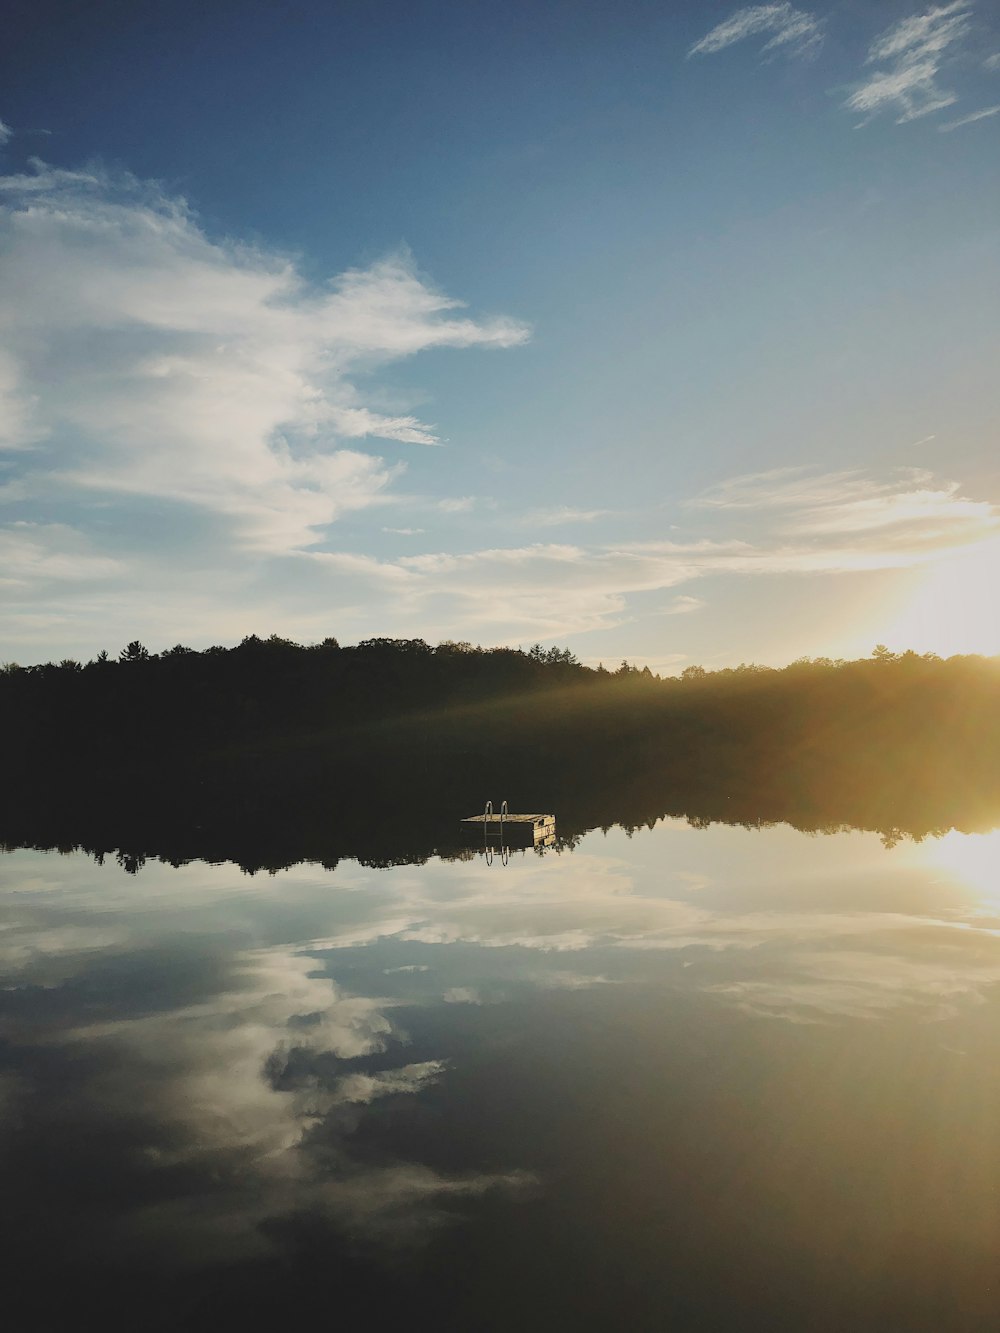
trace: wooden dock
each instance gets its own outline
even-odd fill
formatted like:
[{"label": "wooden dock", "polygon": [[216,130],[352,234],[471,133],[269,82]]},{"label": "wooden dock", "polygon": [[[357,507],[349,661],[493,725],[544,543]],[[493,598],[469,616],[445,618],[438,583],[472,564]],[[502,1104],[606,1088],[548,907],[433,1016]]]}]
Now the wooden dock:
[{"label": "wooden dock", "polygon": [[468,817],[461,820],[462,831],[468,838],[478,838],[514,846],[551,845],[555,840],[555,816],[551,814],[533,813],[487,813]]}]

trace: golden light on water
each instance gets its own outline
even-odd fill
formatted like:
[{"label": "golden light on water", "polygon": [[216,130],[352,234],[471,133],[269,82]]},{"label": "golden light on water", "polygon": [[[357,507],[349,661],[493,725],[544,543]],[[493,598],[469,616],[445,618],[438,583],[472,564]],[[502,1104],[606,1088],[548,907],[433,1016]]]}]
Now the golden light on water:
[{"label": "golden light on water", "polygon": [[1000,907],[1000,829],[984,834],[966,834],[953,830],[941,838],[924,844],[925,853],[929,861],[946,872],[948,877],[972,891],[979,900],[995,907]]},{"label": "golden light on water", "polygon": [[935,652],[942,656],[976,653],[990,656],[1000,654],[1000,606],[996,594],[1000,579],[1000,539],[992,538],[937,561],[928,571],[924,579],[886,630],[885,641],[895,649],[911,648],[919,652]]}]

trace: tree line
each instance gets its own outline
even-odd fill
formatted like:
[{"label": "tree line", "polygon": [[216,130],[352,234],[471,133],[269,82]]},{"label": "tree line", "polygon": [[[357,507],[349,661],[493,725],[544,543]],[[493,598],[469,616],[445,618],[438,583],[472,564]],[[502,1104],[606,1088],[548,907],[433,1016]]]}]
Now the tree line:
[{"label": "tree line", "polygon": [[114,658],[104,652],[88,663],[69,661],[0,669],[0,725],[7,761],[0,771],[0,791],[37,783],[78,785],[82,772],[107,783],[171,771],[203,783],[213,771],[237,782],[268,771],[289,784],[339,782],[347,772],[368,783],[394,764],[413,774],[466,774],[471,786],[501,770],[516,784],[559,791],[580,770],[611,786],[657,775],[689,789],[739,780],[762,790],[781,782],[852,789],[943,781],[992,790],[1000,778],[1000,659],[891,653],[881,645],[861,660],[804,659],[779,669],[752,664],[714,670],[691,666],[678,676],[662,677],[624,662],[613,671],[583,665],[565,647],[483,648],[464,643],[378,638],[343,647],[333,637],[311,646],[250,635],[235,647],[194,651],[181,645],[156,655],[134,640]]},{"label": "tree line", "polygon": [[414,856],[445,845],[460,817],[480,811],[486,798],[511,800],[514,808],[553,811],[565,835],[612,824],[638,828],[665,815],[752,825],[783,821],[809,831],[851,826],[878,830],[887,841],[955,828],[987,828],[1000,822],[1000,659],[891,653],[881,646],[861,660],[804,659],[779,669],[750,664],[716,670],[694,667],[665,679],[625,662],[613,671],[583,665],[566,649],[535,646],[526,650],[387,639],[301,646],[281,638],[248,637],[235,647],[150,653],[138,640],[92,661],[6,667],[0,673],[0,713],[5,763],[0,766],[0,841],[114,847],[230,858],[240,846],[253,864],[272,866],[306,855]]}]

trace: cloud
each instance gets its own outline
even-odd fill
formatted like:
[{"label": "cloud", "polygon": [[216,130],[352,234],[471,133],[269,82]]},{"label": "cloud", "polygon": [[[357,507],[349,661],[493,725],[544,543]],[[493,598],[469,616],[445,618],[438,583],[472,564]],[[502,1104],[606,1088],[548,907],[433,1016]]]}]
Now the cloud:
[{"label": "cloud", "polygon": [[[185,201],[154,185],[101,169],[63,172],[36,162],[32,170],[0,178],[0,499],[18,507],[0,533],[7,643],[17,651],[93,652],[123,637],[208,644],[283,625],[298,637],[329,634],[330,615],[353,604],[351,579],[334,589],[311,583],[309,601],[291,581],[302,571],[294,555],[328,541],[329,528],[343,515],[387,508],[406,465],[365,447],[374,436],[401,448],[439,443],[434,429],[394,401],[378,374],[393,362],[436,348],[504,348],[525,341],[526,327],[504,318],[475,320],[421,276],[405,252],[316,284],[306,281],[291,258],[273,250],[209,236]],[[462,496],[425,503],[441,512],[466,513],[476,501]]]},{"label": "cloud", "polygon": [[7,351],[0,349],[0,453],[28,448],[45,438],[46,430],[38,419],[40,396],[25,389],[21,382],[21,368],[13,356]]},{"label": "cloud", "polygon": [[849,109],[870,116],[887,109],[898,112],[896,123],[903,124],[949,106],[957,100],[956,95],[938,85],[937,78],[945,56],[968,36],[971,25],[971,5],[965,0],[955,0],[950,4],[931,8],[922,14],[898,21],[871,44],[866,60],[867,65],[882,66],[852,92],[844,104]]},{"label": "cloud", "polygon": [[[376,433],[402,445],[436,440],[433,428],[388,399],[374,382],[392,361],[434,348],[508,347],[525,339],[525,328],[506,319],[474,320],[422,278],[403,254],[314,286],[286,255],[209,237],[185,202],[154,186],[99,170],[58,172],[38,163],[32,172],[0,178],[0,280],[8,297],[0,312],[0,439],[5,449],[0,498],[17,506],[16,519],[0,527],[0,570],[5,602],[5,655],[90,653],[140,637],[155,649],[180,641],[201,645],[274,630],[304,640],[390,633],[516,643],[620,625],[642,594],[674,591],[707,576],[902,568],[997,530],[993,508],[927,473],[817,475],[801,469],[730,480],[692,502],[690,507],[726,531],[688,541],[542,541],[458,552],[407,545],[410,554],[380,560],[362,551],[336,549],[333,524],[343,514],[375,511],[384,518],[409,516],[392,493],[404,466],[369,453],[360,441]],[[606,516],[607,511],[552,505],[526,515],[541,531]],[[418,499],[416,514],[464,515],[489,501],[459,495]],[[701,603],[685,589],[653,614],[688,614]],[[413,539],[421,529],[399,526],[385,531]]]},{"label": "cloud", "polygon": [[[843,106],[868,118],[884,110],[895,110],[900,125],[953,105],[958,96],[937,82],[943,64],[950,55],[955,54],[971,32],[973,7],[969,0],[954,0],[897,22],[871,43],[864,63],[872,68],[867,78],[852,89]],[[823,42],[823,22],[812,15],[782,3],[746,7],[715,27],[689,50],[688,56],[715,54],[742,40],[773,33],[762,49],[763,53],[783,52],[788,55],[813,56]],[[996,113],[995,107],[940,127],[951,130]],[[986,69],[1000,68],[1000,52],[982,61]]]},{"label": "cloud", "polygon": [[[438,1090],[447,1111],[450,1062],[430,1057],[404,1063],[394,1012],[376,993],[350,993],[333,979],[340,955],[317,957],[319,945],[300,941],[303,931],[325,929],[331,950],[352,940],[419,937],[481,946],[427,955],[458,989],[511,987],[512,945],[532,954],[515,960],[523,985],[571,992],[627,983],[616,1000],[646,1007],[650,981],[685,1003],[735,1006],[761,1019],[803,1023],[941,1018],[995,998],[1000,977],[1000,935],[939,891],[928,903],[914,865],[876,873],[868,864],[876,839],[861,835],[824,839],[822,891],[835,884],[834,902],[812,895],[800,835],[725,829],[709,836],[678,821],[662,830],[666,859],[643,834],[629,845],[628,860],[609,855],[597,832],[572,856],[515,859],[499,878],[479,861],[399,867],[387,873],[343,863],[334,876],[306,865],[251,883],[227,866],[147,866],[140,903],[131,880],[77,858],[18,852],[5,936],[15,934],[33,963],[18,979],[17,995],[32,997],[38,1028],[28,1029],[19,1003],[1,1031],[9,1042],[17,1025],[16,1078],[0,1076],[4,1125],[45,1123],[53,1173],[85,1144],[85,1163],[115,1163],[100,1208],[71,1169],[63,1193],[78,1209],[72,1240],[128,1261],[207,1263],[280,1255],[289,1224],[323,1226],[363,1248],[418,1244],[488,1194],[514,1200],[547,1185],[496,1154],[454,1153],[450,1169],[394,1156],[413,1149],[412,1118],[403,1117],[402,1135],[369,1108]],[[406,955],[373,948],[348,957],[345,972],[362,992],[364,971],[404,973],[422,965],[382,966]],[[28,1188],[37,1176],[30,1140],[16,1182]],[[282,942],[242,951],[239,940],[275,938]],[[53,975],[67,951],[75,950],[75,970]],[[421,1048],[441,1024],[419,1022]],[[42,1049],[45,1073],[35,1079],[32,1052]],[[900,883],[906,880],[908,909],[895,911]],[[92,1020],[81,1021],[79,995],[89,996]],[[711,872],[709,893],[687,867]],[[166,959],[182,995],[164,984]],[[424,1006],[442,998],[414,987]],[[486,1011],[472,1006],[464,1020],[474,1024]],[[698,904],[677,900],[697,888]]]},{"label": "cloud", "polygon": [[6,145],[13,135],[13,129],[0,119],[0,148]]},{"label": "cloud", "polygon": [[538,985],[543,988],[557,990],[584,990],[607,985],[616,985],[621,983],[602,974],[589,974],[565,971],[542,972],[538,979]]},{"label": "cloud", "polygon": [[689,507],[722,510],[794,510],[777,525],[781,535],[820,537],[851,534],[862,541],[867,533],[887,555],[901,545],[917,551],[947,544],[953,536],[958,542],[985,537],[997,527],[998,517],[995,505],[961,496],[958,482],[935,482],[932,472],[921,469],[898,469],[891,480],[881,481],[859,470],[810,475],[805,468],[786,468],[730,479],[689,502]]},{"label": "cloud", "polygon": [[[119,1016],[52,1034],[66,1050],[86,1050],[97,1068],[102,1050],[121,1073],[102,1077],[102,1118],[113,1121],[123,1095],[132,1124],[148,1119],[156,1169],[180,1169],[189,1183],[179,1198],[129,1210],[114,1221],[116,1241],[130,1253],[157,1254],[199,1266],[219,1259],[268,1253],[273,1232],[260,1224],[310,1211],[361,1239],[393,1244],[424,1243],[430,1228],[455,1220],[446,1202],[498,1189],[519,1191],[536,1181],[525,1171],[443,1173],[417,1162],[361,1160],[350,1139],[365,1108],[380,1098],[418,1095],[447,1072],[447,1061],[429,1060],[368,1072],[353,1070],[337,1075],[344,1062],[375,1055],[385,1060],[401,1039],[385,1012],[387,1001],[344,993],[330,978],[317,974],[318,960],[279,947],[237,954],[231,960],[231,985],[185,1007],[170,1007],[137,1017]],[[219,1194],[216,1176],[231,1177],[233,1186]]]},{"label": "cloud", "polygon": [[973,500],[959,495],[958,483],[949,483],[938,489],[925,485],[903,490],[874,487],[868,495],[806,509],[786,529],[790,532],[810,535],[879,533],[887,547],[895,543],[897,537],[916,546],[933,545],[953,531],[957,535],[984,535],[996,525],[995,508],[987,502]]},{"label": "cloud", "polygon": [[706,604],[703,600],[696,597],[685,595],[677,595],[669,604],[664,613],[670,615],[690,614],[703,608]]},{"label": "cloud", "polygon": [[478,990],[474,988],[462,986],[449,987],[443,994],[442,998],[445,1003],[456,1004],[481,1005],[483,1000]]},{"label": "cloud", "polygon": [[19,586],[37,589],[41,585],[64,583],[75,584],[96,579],[103,580],[120,574],[123,570],[120,562],[95,551],[87,539],[70,527],[58,524],[40,524],[21,521],[0,530],[0,587],[14,588]]},{"label": "cloud", "polygon": [[592,522],[606,515],[609,511],[601,509],[586,510],[567,506],[557,506],[552,508],[532,510],[520,520],[524,526],[537,527],[558,526],[570,523],[587,523]]},{"label": "cloud", "polygon": [[[907,568],[996,535],[1000,528],[1000,514],[992,504],[963,495],[958,482],[938,479],[923,469],[901,469],[884,478],[859,470],[824,473],[792,468],[733,478],[688,501],[688,508],[730,528],[716,539],[634,541],[616,544],[544,543],[461,552],[431,551],[381,561],[351,553],[302,553],[300,560],[359,579],[359,599],[381,606],[394,622],[426,637],[453,637],[459,631],[496,634],[514,642],[613,626],[628,618],[630,598],[637,594],[662,591],[717,575],[824,574]],[[684,614],[698,609],[701,600],[684,593],[666,607],[666,614]],[[730,535],[738,523],[741,535]]]},{"label": "cloud", "polygon": [[863,492],[868,483],[863,473],[856,470],[812,475],[806,466],[777,468],[727,479],[686,502],[688,508],[728,510],[786,507],[800,508],[832,498],[838,500]]},{"label": "cloud", "polygon": [[765,53],[779,52],[792,56],[811,56],[818,50],[823,40],[822,23],[812,15],[796,9],[790,3],[775,3],[748,7],[740,10],[714,28],[704,37],[690,48],[688,56],[713,54],[741,41],[767,33],[772,34],[761,50]]},{"label": "cloud", "polygon": [[782,520],[780,531],[796,533],[824,533],[887,529],[904,522],[935,526],[938,522],[969,524],[990,528],[997,522],[996,506],[962,496],[957,481],[936,481],[932,472],[918,468],[896,468],[890,479],[882,480],[860,469],[819,474],[802,467],[776,469],[727,480],[688,502],[688,507],[721,510],[795,510],[795,515]]},{"label": "cloud", "polygon": [[1000,103],[970,114],[956,120],[944,123],[938,127],[940,132],[950,132],[962,127],[991,117],[1000,114]]},{"label": "cloud", "polygon": [[401,467],[343,445],[372,436],[405,444],[437,444],[434,429],[411,415],[386,415],[362,400],[372,372],[393,361],[432,348],[509,347],[525,340],[526,328],[508,319],[474,320],[460,313],[460,303],[431,288],[404,253],[390,256],[365,269],[350,269],[322,287],[307,283],[287,256],[208,236],[183,200],[126,176],[100,171],[57,171],[38,163],[33,173],[0,178],[0,280],[8,297],[0,321],[0,444],[34,452],[36,467],[24,473],[37,494],[61,490],[79,497],[143,497],[209,512],[223,525],[233,549],[285,552],[314,544],[338,515],[379,503]]},{"label": "cloud", "polygon": [[[743,980],[708,987],[755,1016],[783,1019],[800,1024],[828,1023],[843,1019],[880,1019],[893,1012],[908,1008],[931,1022],[957,1016],[965,1006],[984,1003],[1000,982],[1000,967],[991,954],[949,948],[939,937],[921,958],[894,952],[892,935],[887,936],[885,950],[838,949],[792,953],[788,959],[790,975],[774,980]],[[914,942],[900,932],[898,945],[914,951]]]},{"label": "cloud", "polygon": [[351,1073],[337,1083],[334,1093],[335,1100],[353,1104],[368,1104],[378,1098],[396,1095],[413,1095],[420,1092],[423,1088],[439,1080],[448,1067],[447,1061],[435,1060],[405,1065],[395,1069],[380,1071],[373,1074]]},{"label": "cloud", "polygon": [[[142,563],[143,600],[154,606],[164,646],[177,641],[232,641],[260,625],[308,641],[324,637],[334,626],[341,641],[389,632],[429,639],[467,638],[516,644],[613,627],[635,618],[635,600],[644,594],[674,593],[644,614],[681,616],[698,610],[702,600],[690,586],[710,577],[743,578],[902,569],[938,561],[1000,532],[1000,518],[994,505],[964,494],[958,483],[912,468],[881,477],[860,471],[825,473],[788,469],[728,480],[688,502],[689,512],[704,518],[706,535],[684,540],[628,540],[620,543],[542,542],[459,552],[434,549],[380,558],[357,551],[301,550],[269,562],[262,573],[218,572],[209,588],[200,587],[201,554],[196,545],[186,558],[190,565],[161,567],[151,558]],[[52,640],[70,645],[75,656],[98,634],[93,650],[149,635],[149,611],[137,630],[133,595],[122,591],[137,574],[131,554],[128,569],[68,527],[21,525],[0,533],[7,602],[7,656],[15,655],[18,640]]]},{"label": "cloud", "polygon": [[[406,897],[433,905],[439,896],[423,868],[395,873],[388,896],[361,879],[365,892],[330,899],[328,874],[309,866],[250,883],[228,866],[147,866],[141,912],[123,874],[97,874],[87,858],[32,858],[20,857],[17,902],[5,923],[0,958],[6,982],[36,987],[49,998],[30,1023],[0,1015],[0,1038],[20,1045],[25,1078],[0,1078],[0,1107],[31,1119],[44,1098],[50,1125],[69,1124],[90,1143],[106,1143],[124,1121],[137,1151],[121,1160],[122,1209],[89,1215],[79,1234],[96,1249],[194,1264],[273,1253],[282,1220],[309,1214],[365,1243],[422,1245],[433,1228],[460,1220],[465,1202],[494,1191],[516,1195],[538,1184],[532,1174],[494,1162],[443,1170],[384,1151],[357,1151],[356,1131],[375,1102],[416,1097],[448,1077],[449,1060],[428,1058],[407,1062],[399,1056],[408,1038],[394,1022],[393,1001],[343,989],[297,935],[304,926],[377,937],[415,925]],[[65,1060],[68,1073],[56,1094],[33,1078],[31,1053],[44,1045],[47,1063]],[[131,989],[105,988],[107,963],[148,980],[138,1004]],[[106,998],[88,1017],[72,997],[93,983]],[[243,934],[272,941],[260,948],[239,949],[232,928],[234,909]],[[149,1180],[162,1174],[183,1182],[178,1190],[148,1190]],[[290,898],[295,900],[293,935],[287,934]],[[337,881],[352,884],[343,866]]]}]

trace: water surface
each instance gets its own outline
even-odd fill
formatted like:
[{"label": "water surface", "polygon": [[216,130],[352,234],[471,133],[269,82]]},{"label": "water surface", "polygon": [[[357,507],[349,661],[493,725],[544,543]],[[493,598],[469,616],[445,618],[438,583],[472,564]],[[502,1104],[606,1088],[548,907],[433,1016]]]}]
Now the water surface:
[{"label": "water surface", "polygon": [[987,1329],[1000,1321],[1000,880],[997,834],[960,834],[887,848],[870,832],[810,837],[784,826],[760,830],[666,820],[650,831],[589,833],[571,848],[486,860],[478,855],[377,869],[351,861],[248,876],[231,863],[179,865],[22,850],[0,858],[0,1106],[5,1187],[0,1208],[14,1328],[267,1328],[305,1315],[348,1329],[392,1327],[403,1319],[442,1329]]}]

